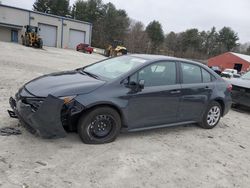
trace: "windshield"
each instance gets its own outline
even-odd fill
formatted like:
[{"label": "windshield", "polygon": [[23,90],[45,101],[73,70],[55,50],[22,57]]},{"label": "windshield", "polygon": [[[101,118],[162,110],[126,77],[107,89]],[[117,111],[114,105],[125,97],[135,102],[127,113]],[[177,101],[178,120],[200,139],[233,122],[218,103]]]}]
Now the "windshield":
[{"label": "windshield", "polygon": [[241,77],[244,79],[249,79],[250,81],[250,71],[246,73]]},{"label": "windshield", "polygon": [[86,72],[104,79],[111,80],[119,77],[125,74],[131,70],[137,67],[146,62],[146,60],[145,59],[129,56],[120,56],[122,57],[118,57],[110,59],[105,60],[99,63],[94,64],[84,68],[84,72]]}]

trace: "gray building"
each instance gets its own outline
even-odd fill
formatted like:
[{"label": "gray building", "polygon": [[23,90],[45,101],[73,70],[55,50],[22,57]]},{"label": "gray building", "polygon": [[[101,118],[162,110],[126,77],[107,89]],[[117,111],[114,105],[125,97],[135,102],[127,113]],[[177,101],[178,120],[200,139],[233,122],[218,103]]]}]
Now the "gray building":
[{"label": "gray building", "polygon": [[64,48],[70,48],[74,49],[78,43],[82,43],[91,44],[92,24],[87,22],[84,22],[64,17],[57,16],[49,14],[32,11],[0,4],[0,41],[12,42],[16,42],[21,43],[21,35],[25,30],[24,25],[30,25],[35,26],[39,28],[39,35],[43,38],[43,42],[45,46],[57,47]]}]

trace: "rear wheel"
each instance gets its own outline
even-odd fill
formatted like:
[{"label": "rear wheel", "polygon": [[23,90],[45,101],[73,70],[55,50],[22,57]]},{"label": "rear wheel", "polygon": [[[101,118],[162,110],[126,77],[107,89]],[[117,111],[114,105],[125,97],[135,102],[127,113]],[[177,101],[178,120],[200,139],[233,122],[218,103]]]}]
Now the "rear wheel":
[{"label": "rear wheel", "polygon": [[122,49],[121,51],[122,55],[127,55],[128,52],[126,51],[128,50]]},{"label": "rear wheel", "polygon": [[43,40],[41,38],[39,41],[39,48],[42,49],[43,47]]},{"label": "rear wheel", "polygon": [[117,111],[112,108],[108,107],[100,107],[92,110],[82,116],[79,121],[78,126],[78,133],[83,142],[87,144],[99,144],[108,143],[114,141],[119,133],[121,128],[121,123],[120,116],[117,112]]},{"label": "rear wheel", "polygon": [[30,45],[30,41],[29,36],[25,36],[25,46],[29,47]]},{"label": "rear wheel", "polygon": [[201,123],[200,124],[201,127],[207,129],[211,129],[215,127],[219,122],[222,114],[222,110],[221,106],[218,102],[214,101],[208,106],[208,108],[205,113],[203,117],[203,119]]}]

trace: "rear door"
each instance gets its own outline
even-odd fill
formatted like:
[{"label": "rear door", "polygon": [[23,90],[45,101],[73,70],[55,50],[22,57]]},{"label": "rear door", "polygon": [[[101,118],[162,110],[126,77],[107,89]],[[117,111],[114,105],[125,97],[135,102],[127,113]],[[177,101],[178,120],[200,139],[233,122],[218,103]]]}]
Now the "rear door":
[{"label": "rear door", "polygon": [[206,111],[207,104],[211,97],[214,87],[214,85],[212,81],[213,79],[212,75],[207,71],[203,68],[198,65],[190,63],[182,62],[180,63],[181,81],[181,92],[180,115],[180,121],[195,121],[200,119],[204,111],[205,109]]}]

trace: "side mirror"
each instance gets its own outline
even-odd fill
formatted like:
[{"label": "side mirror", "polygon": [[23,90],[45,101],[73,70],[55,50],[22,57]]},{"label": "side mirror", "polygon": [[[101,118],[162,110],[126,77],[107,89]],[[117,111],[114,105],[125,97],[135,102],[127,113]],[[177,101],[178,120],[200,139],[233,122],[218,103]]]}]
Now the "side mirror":
[{"label": "side mirror", "polygon": [[138,92],[142,90],[143,88],[144,90],[145,81],[144,80],[140,80],[139,83],[138,83],[134,81],[129,82],[127,86],[132,90]]},{"label": "side mirror", "polygon": [[128,83],[129,88],[134,89],[136,89],[138,85],[136,82],[132,81]]}]

